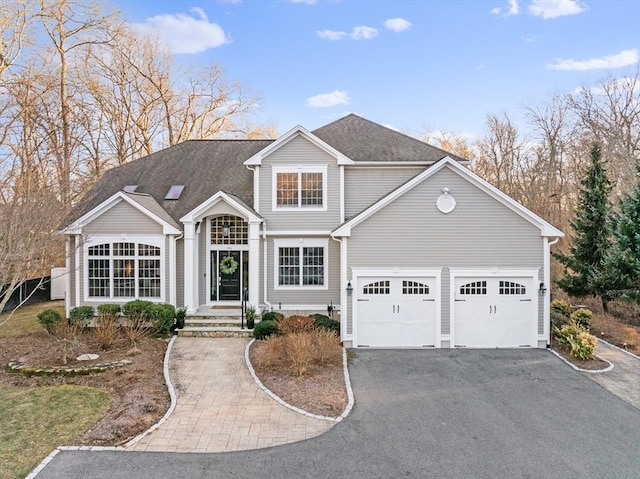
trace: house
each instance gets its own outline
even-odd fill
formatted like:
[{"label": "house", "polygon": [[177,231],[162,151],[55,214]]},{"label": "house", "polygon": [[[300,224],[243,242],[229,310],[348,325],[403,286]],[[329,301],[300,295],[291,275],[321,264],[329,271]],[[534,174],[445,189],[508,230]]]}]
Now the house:
[{"label": "house", "polygon": [[311,132],[299,125],[276,140],[191,140],[106,172],[71,213],[62,231],[66,237],[69,277],[65,307],[129,301],[138,298],[186,307],[189,313],[219,305],[238,305],[246,288],[249,302],[260,310],[325,311],[331,303],[341,315],[341,340],[349,347],[548,347],[550,335],[549,312],[550,247],[563,233],[470,171],[464,159],[352,114]]}]

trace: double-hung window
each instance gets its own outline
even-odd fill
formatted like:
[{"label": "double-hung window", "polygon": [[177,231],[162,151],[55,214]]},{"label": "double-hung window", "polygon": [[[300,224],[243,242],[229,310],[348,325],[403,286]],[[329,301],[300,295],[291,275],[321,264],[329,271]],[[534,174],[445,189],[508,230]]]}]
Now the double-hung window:
[{"label": "double-hung window", "polygon": [[126,241],[118,241],[114,242],[106,242],[87,246],[87,298],[138,298],[161,299],[162,282],[161,277],[161,248],[156,245]]},{"label": "double-hung window", "polygon": [[327,260],[328,242],[324,240],[292,240],[274,240],[276,262],[275,273],[275,280],[276,288],[285,289],[299,288],[318,289],[327,289]]},{"label": "double-hung window", "polygon": [[327,172],[326,166],[303,166],[298,167],[273,167],[273,209],[315,209],[326,210]]}]

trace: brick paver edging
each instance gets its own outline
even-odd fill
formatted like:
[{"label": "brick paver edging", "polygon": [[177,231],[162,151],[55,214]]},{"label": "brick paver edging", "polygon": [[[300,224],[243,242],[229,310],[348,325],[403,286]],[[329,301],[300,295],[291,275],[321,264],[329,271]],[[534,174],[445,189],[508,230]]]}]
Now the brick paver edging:
[{"label": "brick paver edging", "polygon": [[162,418],[158,422],[142,433],[130,440],[123,446],[59,446],[46,457],[25,479],[34,479],[55,456],[61,451],[123,451],[127,448],[135,444],[152,432],[158,428],[170,417],[174,410],[177,402],[175,390],[170,378],[169,369],[169,359],[172,348],[177,336],[174,335],[169,342],[165,354],[163,364],[163,373],[170,397],[171,401],[170,407]]},{"label": "brick paver edging", "polygon": [[609,366],[603,369],[599,370],[589,370],[580,368],[575,365],[569,361],[561,355],[552,349],[548,350],[571,367],[576,370],[582,372],[595,374],[602,373],[610,371],[614,368],[614,364],[604,358],[598,357],[600,360],[605,362],[609,364]]},{"label": "brick paver edging", "polygon": [[285,407],[305,416],[317,419],[336,423],[341,421],[349,414],[353,407],[354,403],[354,398],[349,376],[347,365],[347,356],[346,351],[343,347],[343,371],[348,402],[343,412],[337,417],[331,417],[314,414],[303,410],[286,402],[267,388],[260,380],[257,376],[249,358],[249,352],[250,348],[255,341],[255,338],[247,344],[245,351],[245,361],[251,375],[259,388],[274,400]]}]

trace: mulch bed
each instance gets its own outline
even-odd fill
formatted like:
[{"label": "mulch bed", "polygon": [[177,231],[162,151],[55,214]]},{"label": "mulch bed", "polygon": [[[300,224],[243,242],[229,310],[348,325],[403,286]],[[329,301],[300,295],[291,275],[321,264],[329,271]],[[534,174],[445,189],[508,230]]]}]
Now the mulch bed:
[{"label": "mulch bed", "polygon": [[[81,344],[69,360],[67,366],[87,366],[125,360],[132,361],[130,365],[100,373],[67,377],[51,377],[29,376],[7,371],[6,365],[14,359],[32,366],[61,366],[56,340],[45,332],[14,338],[0,338],[0,383],[26,387],[69,384],[89,386],[103,389],[109,393],[112,403],[107,415],[75,441],[75,445],[120,445],[144,431],[157,422],[166,412],[171,402],[163,375],[163,362],[168,340],[149,337],[143,338],[134,348],[123,338],[118,339],[114,347],[107,351],[100,350],[95,341],[93,331],[82,332],[80,339]],[[98,358],[92,361],[76,361],[75,357],[85,353],[99,354]]]},{"label": "mulch bed", "polygon": [[557,345],[553,345],[553,350],[559,354],[568,361],[577,367],[584,370],[593,371],[598,371],[603,370],[609,367],[609,363],[596,357],[595,359],[589,360],[581,360],[570,355],[569,351],[563,348],[559,348]]},{"label": "mulch bed", "polygon": [[344,374],[342,365],[330,365],[322,369],[315,369],[300,378],[296,378],[291,372],[282,367],[274,368],[260,368],[255,360],[265,345],[264,341],[255,341],[251,347],[249,356],[257,376],[266,387],[283,400],[289,404],[311,413],[329,417],[337,417],[343,412],[347,404],[347,398]]}]

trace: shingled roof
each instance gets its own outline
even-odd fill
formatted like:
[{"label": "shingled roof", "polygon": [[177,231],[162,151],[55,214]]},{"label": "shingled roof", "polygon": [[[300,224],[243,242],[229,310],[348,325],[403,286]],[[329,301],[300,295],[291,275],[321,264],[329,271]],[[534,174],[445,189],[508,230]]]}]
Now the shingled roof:
[{"label": "shingled roof", "polygon": [[[90,190],[84,198],[72,210],[63,224],[68,225],[82,216],[121,190],[127,185],[139,185],[135,192],[149,194],[178,224],[180,218],[217,192],[224,191],[233,194],[249,205],[253,205],[253,173],[242,164],[245,160],[270,144],[274,140],[189,140],[106,172]],[[186,185],[178,201],[163,199],[172,185]]]},{"label": "shingled roof", "polygon": [[[219,191],[234,195],[247,205],[253,205],[253,173],[242,163],[265,148],[275,140],[189,140],[106,172],[72,210],[63,223],[64,226],[69,225],[128,185],[139,185],[134,193],[150,195],[149,199],[137,198],[151,204],[156,213],[161,209],[178,224],[182,217]],[[355,162],[380,161],[435,162],[447,156],[459,161],[465,160],[418,140],[353,114],[348,115],[312,132],[316,136]],[[165,196],[172,185],[186,185],[178,200],[164,200]]]},{"label": "shingled roof", "polygon": [[313,131],[312,133],[354,161],[359,162],[374,162],[404,161],[411,162],[420,161],[435,162],[447,156],[455,160],[463,162],[466,160],[443,150],[354,114],[350,114],[338,120]]}]

